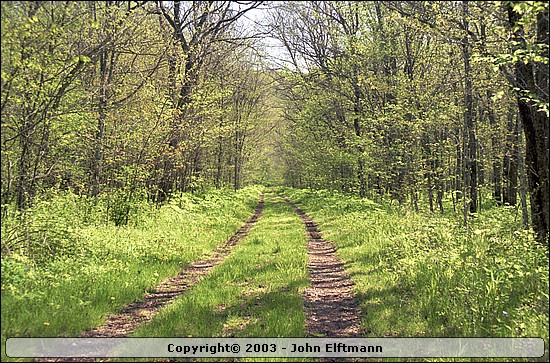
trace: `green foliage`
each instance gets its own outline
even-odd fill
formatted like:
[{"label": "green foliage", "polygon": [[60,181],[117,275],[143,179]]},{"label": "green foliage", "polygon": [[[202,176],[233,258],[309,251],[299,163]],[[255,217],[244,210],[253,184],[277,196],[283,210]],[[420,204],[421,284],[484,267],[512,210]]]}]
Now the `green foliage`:
[{"label": "green foliage", "polygon": [[419,336],[542,337],[548,342],[549,277],[547,249],[536,242],[531,233],[522,229],[514,208],[493,207],[476,217],[469,229],[463,227],[459,217],[452,214],[441,216],[413,213],[404,209],[396,209],[364,199],[350,197],[331,191],[281,189],[285,193],[318,222],[325,238],[335,242],[340,256],[345,262],[356,285],[356,291],[366,316],[363,321],[364,329],[372,331],[371,336]]},{"label": "green foliage", "polygon": [[37,201],[33,208],[22,212],[11,210],[2,220],[2,255],[9,256],[13,253],[21,254],[37,261],[45,260],[61,255],[70,255],[78,252],[82,245],[82,239],[78,232],[79,228],[90,223],[99,222],[97,217],[100,213],[101,206],[93,206],[93,201],[85,197],[80,198],[71,192],[59,192],[42,198]]}]

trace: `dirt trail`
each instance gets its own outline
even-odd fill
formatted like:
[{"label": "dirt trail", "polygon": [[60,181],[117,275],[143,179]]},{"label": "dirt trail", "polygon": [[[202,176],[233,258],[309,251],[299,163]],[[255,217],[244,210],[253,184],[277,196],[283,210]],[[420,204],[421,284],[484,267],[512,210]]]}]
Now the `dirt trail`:
[{"label": "dirt trail", "polygon": [[334,245],[330,242],[323,240],[316,223],[311,220],[303,211],[292,204],[287,198],[282,198],[293,207],[302,220],[306,227],[308,241],[309,271],[312,284],[304,293],[304,308],[306,315],[306,330],[309,337],[361,337],[361,311],[354,292],[354,284],[344,270],[343,263],[337,255]]},{"label": "dirt trail", "polygon": [[[214,267],[222,262],[224,258],[228,256],[233,247],[246,237],[252,226],[261,216],[264,204],[264,195],[260,195],[260,200],[253,214],[248,220],[238,231],[222,244],[212,251],[212,255],[208,258],[191,264],[176,276],[160,283],[153,292],[145,294],[144,299],[130,304],[117,313],[109,316],[106,322],[100,326],[87,330],[79,335],[81,337],[124,337],[130,334],[140,325],[149,321],[156,315],[160,308],[169,304],[179,295],[194,285]],[[72,362],[95,362],[96,358],[38,358],[33,361],[46,362],[55,362],[59,361]]]},{"label": "dirt trail", "polygon": [[[222,244],[212,251],[212,255],[208,258],[191,264],[176,276],[160,283],[153,292],[145,294],[144,299],[130,304],[115,314],[109,316],[105,323],[98,327],[93,328],[81,333],[79,337],[125,337],[134,331],[138,326],[151,320],[158,312],[160,308],[173,302],[175,298],[194,285],[214,267],[222,262],[224,258],[228,256],[233,247],[246,237],[252,227],[262,214],[264,203],[264,195],[260,195],[260,200],[253,214],[248,220],[238,231]],[[35,358],[34,362],[93,362],[102,360],[95,358]]]},{"label": "dirt trail", "polygon": [[[293,207],[305,225],[308,239],[308,252],[309,260],[308,267],[312,284],[304,293],[304,308],[306,315],[306,332],[309,337],[361,337],[361,311],[355,295],[353,283],[345,272],[342,262],[336,254],[335,248],[331,242],[323,240],[317,225],[303,211],[292,204],[286,197],[282,198]],[[232,248],[245,238],[252,226],[262,214],[264,199],[262,195],[253,215],[234,235],[213,251],[212,255],[207,259],[191,264],[178,275],[159,284],[154,292],[146,294],[143,300],[128,305],[118,313],[110,316],[103,325],[83,332],[79,337],[125,337],[134,331],[138,326],[147,322],[153,318],[161,307],[168,305],[179,295],[194,285],[214,267],[222,262],[229,254]],[[60,361],[83,362],[92,362],[98,360],[93,358],[79,358],[45,359],[41,358],[34,361],[51,362]]]}]

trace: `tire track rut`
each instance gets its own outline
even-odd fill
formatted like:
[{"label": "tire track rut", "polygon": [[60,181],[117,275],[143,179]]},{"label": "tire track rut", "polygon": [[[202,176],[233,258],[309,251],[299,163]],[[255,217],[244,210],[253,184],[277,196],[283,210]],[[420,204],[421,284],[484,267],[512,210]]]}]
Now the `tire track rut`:
[{"label": "tire track rut", "polygon": [[145,294],[144,299],[130,304],[125,307],[118,313],[110,316],[105,323],[98,327],[83,332],[80,337],[122,337],[126,336],[135,330],[138,326],[151,320],[156,314],[160,308],[169,304],[178,296],[194,285],[214,267],[222,262],[236,245],[246,237],[252,227],[262,214],[265,196],[261,195],[260,200],[253,214],[245,224],[240,229],[221,245],[213,250],[213,254],[206,259],[192,263],[176,276],[166,280],[157,286],[154,292]]},{"label": "tire track rut", "polygon": [[[139,326],[149,321],[158,313],[159,309],[173,302],[177,297],[196,284],[216,266],[220,264],[230,253],[233,248],[248,235],[251,228],[262,215],[264,203],[264,195],[262,194],[254,212],[244,225],[226,241],[212,251],[212,255],[205,259],[192,263],[177,275],[164,281],[157,286],[154,292],[146,293],[142,300],[129,304],[117,313],[110,315],[102,325],[87,330],[81,333],[79,337],[91,338],[106,337],[112,338],[119,337],[125,337],[130,334]],[[94,362],[98,358],[78,358],[37,358],[33,361],[40,362]]]},{"label": "tire track rut", "polygon": [[308,337],[361,337],[361,310],[356,297],[353,283],[344,269],[343,263],[337,255],[335,247],[331,242],[324,240],[315,222],[285,197],[282,198],[291,205],[300,217],[306,228],[308,243],[308,256],[309,260],[308,267],[310,274],[311,286],[304,291],[304,309],[306,316],[306,330]]}]

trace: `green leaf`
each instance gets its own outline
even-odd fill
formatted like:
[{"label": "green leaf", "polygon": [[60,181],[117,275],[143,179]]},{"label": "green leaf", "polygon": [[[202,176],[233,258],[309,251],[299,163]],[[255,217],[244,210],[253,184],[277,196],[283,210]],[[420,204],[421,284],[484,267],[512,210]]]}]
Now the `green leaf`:
[{"label": "green leaf", "polygon": [[81,55],[78,57],[78,61],[83,63],[87,63],[91,62],[91,58],[87,56],[83,55]]}]

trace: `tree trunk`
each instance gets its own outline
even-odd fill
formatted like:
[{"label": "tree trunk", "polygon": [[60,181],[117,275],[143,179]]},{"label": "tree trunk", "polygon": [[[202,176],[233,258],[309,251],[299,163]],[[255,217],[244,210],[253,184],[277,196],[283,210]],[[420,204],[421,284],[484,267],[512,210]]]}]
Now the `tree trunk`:
[{"label": "tree trunk", "polygon": [[456,205],[462,200],[463,196],[462,184],[463,174],[463,153],[459,139],[459,133],[457,130],[456,137],[457,140],[456,145],[456,158],[454,179],[453,209],[456,213]]},{"label": "tree trunk", "polygon": [[462,40],[461,44],[464,69],[464,103],[465,107],[464,118],[464,127],[466,147],[465,148],[464,180],[466,192],[466,199],[464,207],[471,213],[477,213],[477,156],[476,158],[477,141],[475,136],[473,107],[473,92],[470,59],[470,50],[468,34],[469,25],[468,16],[469,18],[468,1],[463,1],[462,6],[463,23],[465,34]]},{"label": "tree trunk", "polygon": [[28,157],[30,145],[30,138],[28,135],[28,131],[27,124],[28,123],[24,122],[20,134],[20,138],[21,150],[19,158],[18,167],[18,176],[17,189],[16,202],[18,210],[22,210],[26,208],[28,204],[29,198],[29,193],[27,184],[28,182],[28,173],[30,166],[29,167]]},{"label": "tree trunk", "polygon": [[220,134],[218,137],[217,153],[216,162],[216,168],[215,185],[216,189],[220,189],[221,185],[223,166],[223,138]]},{"label": "tree trunk", "polygon": [[94,155],[92,163],[92,195],[97,201],[101,180],[103,157],[103,148],[105,129],[105,122],[107,111],[107,103],[108,97],[107,93],[108,81],[108,71],[107,67],[108,59],[108,50],[103,50],[100,55],[99,60],[99,67],[100,87],[97,108],[98,106],[98,114],[96,134],[94,140]]},{"label": "tree trunk", "polygon": [[492,135],[491,139],[492,161],[492,175],[493,193],[493,197],[497,204],[497,205],[501,205],[503,201],[502,190],[501,161],[500,163],[500,150],[501,146],[495,129],[496,125],[496,120],[494,111],[491,103],[491,99],[493,95],[491,91],[487,89],[486,95],[488,104],[487,109],[488,114],[489,124],[491,128]]},{"label": "tree trunk", "polygon": [[519,144],[518,133],[519,129],[518,126],[519,118],[514,112],[509,114],[507,130],[507,151],[503,159],[504,169],[503,202],[506,205],[517,205],[517,191],[518,169],[518,156],[519,152],[518,150]]},{"label": "tree trunk", "polygon": [[429,206],[430,212],[434,213],[434,198],[433,194],[432,177],[432,172],[430,171],[427,172],[428,194]]},{"label": "tree trunk", "polygon": [[[493,198],[497,205],[502,205],[503,194],[502,177],[502,170],[500,156],[501,146],[496,127],[497,123],[492,99],[495,94],[489,86],[486,91],[486,98],[485,107],[481,114],[486,113],[488,119],[491,132],[491,149],[492,171],[491,181],[493,186]],[[480,51],[482,54],[486,53],[487,32],[486,34],[487,26],[485,16],[481,15],[480,22],[481,41],[480,42]],[[487,80],[491,80],[492,77],[489,69],[486,69],[486,74]]]},{"label": "tree trunk", "polygon": [[[523,133],[519,131],[518,136],[518,145],[519,143],[518,152],[518,163],[520,186],[519,190],[520,192],[521,207],[522,215],[522,221],[525,229],[529,228],[529,217],[527,203],[527,185],[525,169],[525,161],[523,156],[524,152],[523,147]],[[521,121],[518,116],[518,123],[521,123]]]},{"label": "tree trunk", "polygon": [[[531,222],[538,241],[545,245],[548,245],[548,230],[550,213],[549,198],[549,120],[546,113],[538,110],[536,105],[524,96],[518,94],[517,102],[525,136],[526,157],[525,158],[529,189],[531,209]],[[526,64],[519,60],[515,65],[516,75],[516,88],[529,91],[541,101],[548,102],[548,66],[543,64],[534,65],[531,61]],[[526,45],[523,30],[523,26],[520,22],[522,16],[513,10],[512,4],[508,3],[508,15],[511,28],[515,29],[514,39],[517,43],[513,50],[526,49]],[[537,19],[537,42],[548,44],[548,15],[539,13]],[[548,49],[544,55],[548,58]]]}]

